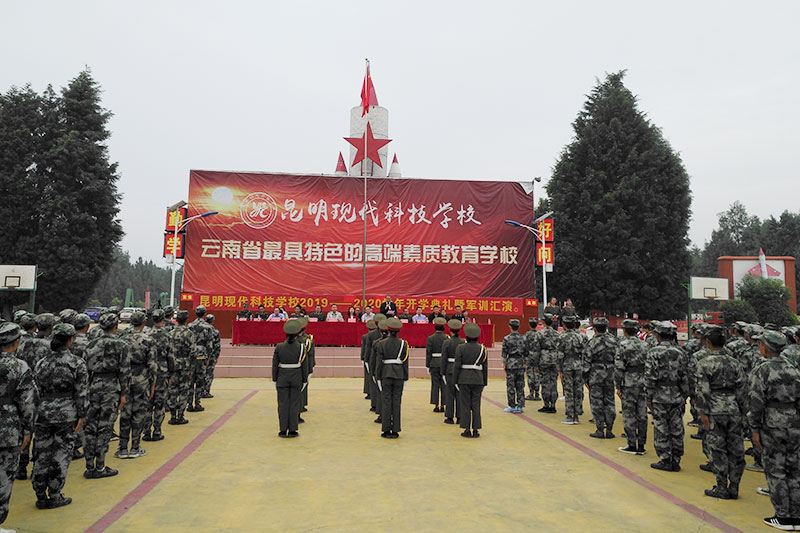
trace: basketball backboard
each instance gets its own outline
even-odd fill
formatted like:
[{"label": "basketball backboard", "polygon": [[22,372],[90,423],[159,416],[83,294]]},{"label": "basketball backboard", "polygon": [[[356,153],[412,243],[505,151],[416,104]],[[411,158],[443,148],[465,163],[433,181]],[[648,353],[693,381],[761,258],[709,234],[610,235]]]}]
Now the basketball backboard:
[{"label": "basketball backboard", "polygon": [[0,265],[0,290],[9,290],[30,291],[35,290],[36,276],[37,265]]},{"label": "basketball backboard", "polygon": [[724,278],[691,277],[690,288],[690,298],[700,300],[704,299],[713,300],[729,300],[729,287],[728,280]]}]

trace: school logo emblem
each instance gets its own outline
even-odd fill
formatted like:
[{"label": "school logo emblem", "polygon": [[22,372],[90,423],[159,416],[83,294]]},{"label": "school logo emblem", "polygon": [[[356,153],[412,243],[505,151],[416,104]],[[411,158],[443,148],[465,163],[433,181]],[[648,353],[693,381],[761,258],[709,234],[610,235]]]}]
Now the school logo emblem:
[{"label": "school logo emblem", "polygon": [[275,221],[278,211],[277,204],[273,198],[268,194],[263,192],[254,192],[245,197],[240,206],[240,214],[243,221],[250,227],[256,229],[260,229],[268,227]]}]

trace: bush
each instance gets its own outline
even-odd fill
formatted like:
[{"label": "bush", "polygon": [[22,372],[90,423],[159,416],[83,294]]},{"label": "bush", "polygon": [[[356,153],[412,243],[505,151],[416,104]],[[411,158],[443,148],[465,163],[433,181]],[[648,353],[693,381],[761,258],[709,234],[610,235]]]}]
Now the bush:
[{"label": "bush", "polygon": [[749,302],[739,299],[734,299],[723,302],[719,308],[723,313],[725,323],[728,324],[739,321],[743,321],[749,323],[753,323],[758,322],[758,315]]},{"label": "bush", "polygon": [[737,287],[741,298],[749,303],[755,311],[761,323],[773,323],[779,326],[794,325],[796,321],[789,307],[788,302],[791,298],[791,290],[778,280],[768,279],[746,275]]}]

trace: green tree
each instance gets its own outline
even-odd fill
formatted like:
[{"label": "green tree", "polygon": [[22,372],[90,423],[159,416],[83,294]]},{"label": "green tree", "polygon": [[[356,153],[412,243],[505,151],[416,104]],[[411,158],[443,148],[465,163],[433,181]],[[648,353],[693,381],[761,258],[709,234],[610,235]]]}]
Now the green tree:
[{"label": "green tree", "polygon": [[693,274],[697,276],[710,277],[718,277],[718,271],[717,258],[723,256],[748,256],[757,255],[760,245],[762,230],[761,222],[758,217],[749,215],[744,205],[737,200],[724,212],[719,214],[719,227],[712,232],[711,239],[705,245],[700,255],[693,263]]},{"label": "green tree", "polygon": [[743,321],[749,323],[753,323],[758,322],[758,315],[748,301],[739,299],[732,299],[722,303],[720,309],[723,313],[725,323],[728,324],[739,321]]},{"label": "green tree", "polygon": [[747,301],[755,311],[758,316],[758,320],[763,324],[768,323],[773,323],[779,326],[793,325],[796,321],[787,303],[791,298],[791,292],[781,281],[746,275],[737,287],[741,299]]},{"label": "green tree", "polygon": [[[118,179],[116,164],[109,162],[106,142],[110,135],[106,127],[111,114],[101,107],[99,87],[88,70],[80,73],[57,95],[50,87],[38,100],[38,112],[20,113],[20,125],[14,129],[21,144],[20,155],[0,170],[1,180],[22,180],[24,200],[8,206],[10,217],[18,222],[19,228],[6,246],[0,246],[3,251],[2,263],[37,264],[39,268],[37,299],[40,308],[54,310],[66,307],[80,308],[84,305],[97,282],[112,261],[114,248],[123,234],[117,217],[120,196],[115,185]],[[32,94],[20,95],[10,93],[15,102],[26,102],[30,108],[36,100]],[[32,133],[26,141],[23,135],[26,127]],[[16,195],[21,194],[12,183]]]},{"label": "green tree", "polygon": [[[106,272],[98,282],[91,296],[105,306],[112,305],[111,301],[117,298],[123,301],[127,288],[133,288],[135,300],[143,301],[147,290],[151,292],[151,306],[156,300],[160,292],[170,292],[171,273],[170,269],[157,266],[153,261],[144,261],[140,256],[135,263],[131,263],[129,254],[118,248],[114,250],[114,260]],[[176,290],[179,290],[181,280],[180,271],[176,277]]]},{"label": "green tree", "polygon": [[573,124],[575,139],[563,150],[547,188],[556,223],[555,271],[548,279],[550,292],[570,297],[582,313],[594,308],[617,313],[636,312],[647,318],[673,317],[685,314],[687,296],[683,284],[689,281],[690,265],[688,230],[691,199],[688,176],[680,159],[658,129],[638,110],[636,97],[623,85],[624,71],[609,75],[595,87]]}]

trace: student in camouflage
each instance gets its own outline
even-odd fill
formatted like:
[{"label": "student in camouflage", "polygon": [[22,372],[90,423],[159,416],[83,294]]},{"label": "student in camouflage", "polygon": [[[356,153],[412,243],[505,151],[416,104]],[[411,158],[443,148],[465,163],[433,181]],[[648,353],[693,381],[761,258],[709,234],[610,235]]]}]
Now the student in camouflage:
[{"label": "student in camouflage", "polygon": [[427,338],[426,345],[426,364],[431,380],[430,404],[434,406],[433,412],[437,413],[442,412],[442,407],[445,403],[445,394],[441,371],[442,346],[447,337],[444,331],[447,321],[441,317],[437,317],[433,320],[435,332]]},{"label": "student in camouflage", "polygon": [[724,352],[724,333],[721,327],[708,325],[703,331],[703,343],[710,353],[697,362],[696,377],[696,404],[701,422],[706,432],[704,442],[707,446],[716,480],[716,485],[711,489],[705,489],[705,495],[722,499],[737,499],[740,481],[745,467],[742,427],[743,417],[746,411],[747,395],[746,379],[739,362]]},{"label": "student in camouflage", "polygon": [[0,324],[0,525],[4,523],[8,515],[10,498],[20,456],[20,449],[26,447],[30,441],[33,430],[39,398],[32,372],[26,362],[14,356],[20,344],[21,331],[18,325],[7,322]]},{"label": "student in camouflage", "polygon": [[194,349],[194,366],[189,385],[189,393],[187,411],[192,412],[200,412],[205,410],[201,403],[201,399],[204,392],[207,368],[209,363],[210,357],[213,351],[213,334],[211,330],[215,329],[205,320],[206,310],[205,306],[200,305],[195,308],[196,319],[188,325],[188,328],[194,335],[195,344]]},{"label": "student in camouflage", "polygon": [[785,358],[792,365],[797,368],[798,366],[798,360],[800,360],[800,326],[786,327],[782,331],[787,338],[787,345],[781,352],[781,356]]},{"label": "student in camouflage", "polygon": [[22,350],[25,343],[30,339],[34,338],[36,330],[36,325],[35,316],[29,313],[25,313],[20,319],[19,325],[22,329],[22,333],[21,342],[19,350]]},{"label": "student in camouflage", "polygon": [[590,406],[597,430],[589,435],[595,438],[615,438],[612,430],[616,414],[614,395],[614,363],[617,347],[617,341],[607,330],[609,323],[605,317],[599,317],[592,320],[595,334],[588,342],[583,368],[584,380],[589,390]]},{"label": "student in camouflage", "polygon": [[450,424],[454,424],[454,415],[458,422],[461,415],[459,410],[460,404],[455,388],[455,382],[453,377],[455,358],[455,354],[457,347],[465,342],[465,339],[459,336],[463,323],[459,320],[450,319],[447,323],[450,333],[450,337],[443,342],[442,349],[442,354],[441,371],[445,387],[445,394],[444,423]]},{"label": "student in camouflage", "polygon": [[503,411],[511,413],[522,413],[525,405],[524,387],[525,371],[525,360],[527,353],[525,339],[518,331],[520,323],[518,319],[511,319],[509,323],[510,333],[503,338],[501,356],[506,374],[506,385],[508,406]]},{"label": "student in camouflage", "polygon": [[[87,335],[90,342],[101,336],[104,332],[101,327],[95,327],[90,330]],[[111,306],[105,310],[102,314],[112,314],[116,316],[119,323],[119,316],[121,311],[120,307],[116,306]]]},{"label": "student in camouflage", "polygon": [[644,455],[648,422],[645,392],[645,380],[644,373],[648,349],[648,345],[637,337],[638,321],[631,319],[624,319],[623,324],[624,339],[618,343],[615,358],[615,381],[618,395],[622,403],[623,421],[627,445],[617,449],[625,453],[640,455]]},{"label": "student in camouflage", "polygon": [[538,334],[540,354],[537,366],[541,376],[541,392],[544,405],[537,411],[545,413],[556,413],[555,405],[558,398],[557,382],[558,378],[558,370],[557,365],[559,355],[562,351],[562,339],[556,329],[557,325],[552,314],[544,313],[543,318],[545,326]]},{"label": "student in camouflage", "polygon": [[165,321],[164,326],[167,332],[171,332],[175,328],[177,324],[173,320],[175,313],[173,306],[167,306],[164,310]]},{"label": "student in camouflage", "polygon": [[91,322],[91,318],[85,314],[76,315],[72,324],[74,326],[76,333],[74,340],[70,348],[70,352],[84,360],[86,360],[86,350],[88,347],[88,342],[87,333]]},{"label": "student in camouflage", "polygon": [[175,371],[169,390],[169,404],[171,415],[168,425],[181,425],[189,422],[184,416],[189,399],[189,389],[192,377],[194,361],[194,346],[195,342],[194,335],[186,326],[188,318],[188,310],[179,310],[176,314],[177,325],[169,334],[175,361]]},{"label": "student in camouflage", "polygon": [[149,413],[145,418],[142,440],[147,441],[159,441],[164,439],[162,432],[162,425],[167,405],[169,390],[169,385],[175,372],[175,359],[168,331],[164,326],[165,318],[163,309],[155,309],[152,313],[153,326],[149,332],[153,345],[157,370],[153,395],[150,405]]},{"label": "student in camouflage", "polygon": [[301,330],[301,324],[299,320],[289,320],[284,323],[284,330],[287,340],[276,345],[272,362],[272,380],[276,384],[279,425],[279,438],[298,437],[298,422],[300,417],[301,397],[301,391],[308,383],[308,363],[305,343],[297,338]]},{"label": "student in camouflage", "polygon": [[137,310],[130,317],[131,326],[124,337],[130,348],[130,388],[127,400],[121,411],[119,437],[119,447],[114,456],[121,459],[133,459],[146,455],[146,450],[140,447],[140,439],[145,427],[147,418],[151,411],[151,406],[150,402],[154,394],[155,382],[158,371],[154,341],[150,336],[144,333],[146,314]]},{"label": "student in camouflage", "polygon": [[67,469],[72,458],[76,436],[85,420],[88,404],[88,373],[85,361],[69,351],[75,337],[75,328],[70,324],[63,322],[55,326],[51,343],[51,354],[40,360],[33,371],[41,401],[37,412],[36,437],[33,447],[34,465],[31,476],[33,489],[37,498],[36,505],[37,509],[52,509],[70,504],[72,499],[63,496],[62,491],[66,481]]},{"label": "student in camouflage", "polygon": [[645,387],[648,407],[652,410],[654,429],[654,446],[660,461],[649,466],[655,469],[675,472],[680,471],[680,463],[684,450],[683,442],[684,438],[683,414],[685,410],[685,402],[689,394],[686,358],[682,350],[674,343],[677,333],[676,325],[668,322],[654,322],[655,333],[658,344],[648,351],[645,367]]},{"label": "student in camouflage", "polygon": [[530,329],[526,332],[524,336],[526,344],[526,374],[528,382],[529,394],[525,399],[535,401],[540,401],[541,375],[534,361],[538,362],[540,355],[540,349],[538,335],[537,331],[538,321],[537,317],[529,317],[529,323]]},{"label": "student in camouflage", "polygon": [[[747,349],[740,352],[741,362],[746,376],[750,375],[753,369],[764,362],[764,358],[761,355],[758,338],[763,332],[764,328],[757,324],[745,324],[743,330],[743,335],[747,345]],[[752,453],[754,462],[746,466],[747,470],[759,472],[763,472],[764,468],[762,462],[762,451],[756,446],[752,446]],[[752,433],[752,428],[747,428],[747,434]]]},{"label": "student in camouflage", "polygon": [[207,314],[206,319],[207,323],[212,326],[211,333],[212,337],[211,350],[208,366],[206,370],[206,379],[203,393],[200,397],[205,398],[214,398],[210,391],[214,377],[215,368],[221,352],[221,340],[219,330],[212,325],[216,317],[212,314]]},{"label": "student in camouflage", "polygon": [[464,429],[460,436],[470,438],[476,438],[480,436],[479,431],[482,427],[482,422],[480,409],[482,392],[488,381],[488,357],[485,347],[477,342],[481,333],[480,326],[468,322],[464,327],[466,343],[460,345],[456,348],[453,377],[460,395],[460,403],[462,407],[460,427]]},{"label": "student in camouflage", "polygon": [[767,330],[757,337],[760,352],[765,361],[754,369],[749,377],[749,408],[747,416],[754,446],[763,450],[763,457],[770,498],[775,511],[775,516],[763,519],[766,524],[784,530],[797,530],[800,525],[800,372],[779,355],[786,343],[784,335],[778,332]]},{"label": "student in camouflage", "polygon": [[681,346],[684,351],[691,366],[689,373],[690,389],[691,393],[690,400],[690,411],[692,418],[688,425],[695,427],[699,427],[699,415],[696,408],[694,377],[695,379],[695,353],[703,347],[702,335],[705,328],[706,324],[697,324],[692,326],[692,338]]},{"label": "student in camouflage", "polygon": [[579,416],[583,414],[583,361],[586,354],[588,342],[586,337],[579,329],[579,319],[575,314],[563,316],[562,322],[565,329],[561,341],[561,351],[558,358],[558,367],[562,377],[562,386],[564,390],[565,402],[565,417],[561,422],[565,424],[573,425],[579,423]]}]

